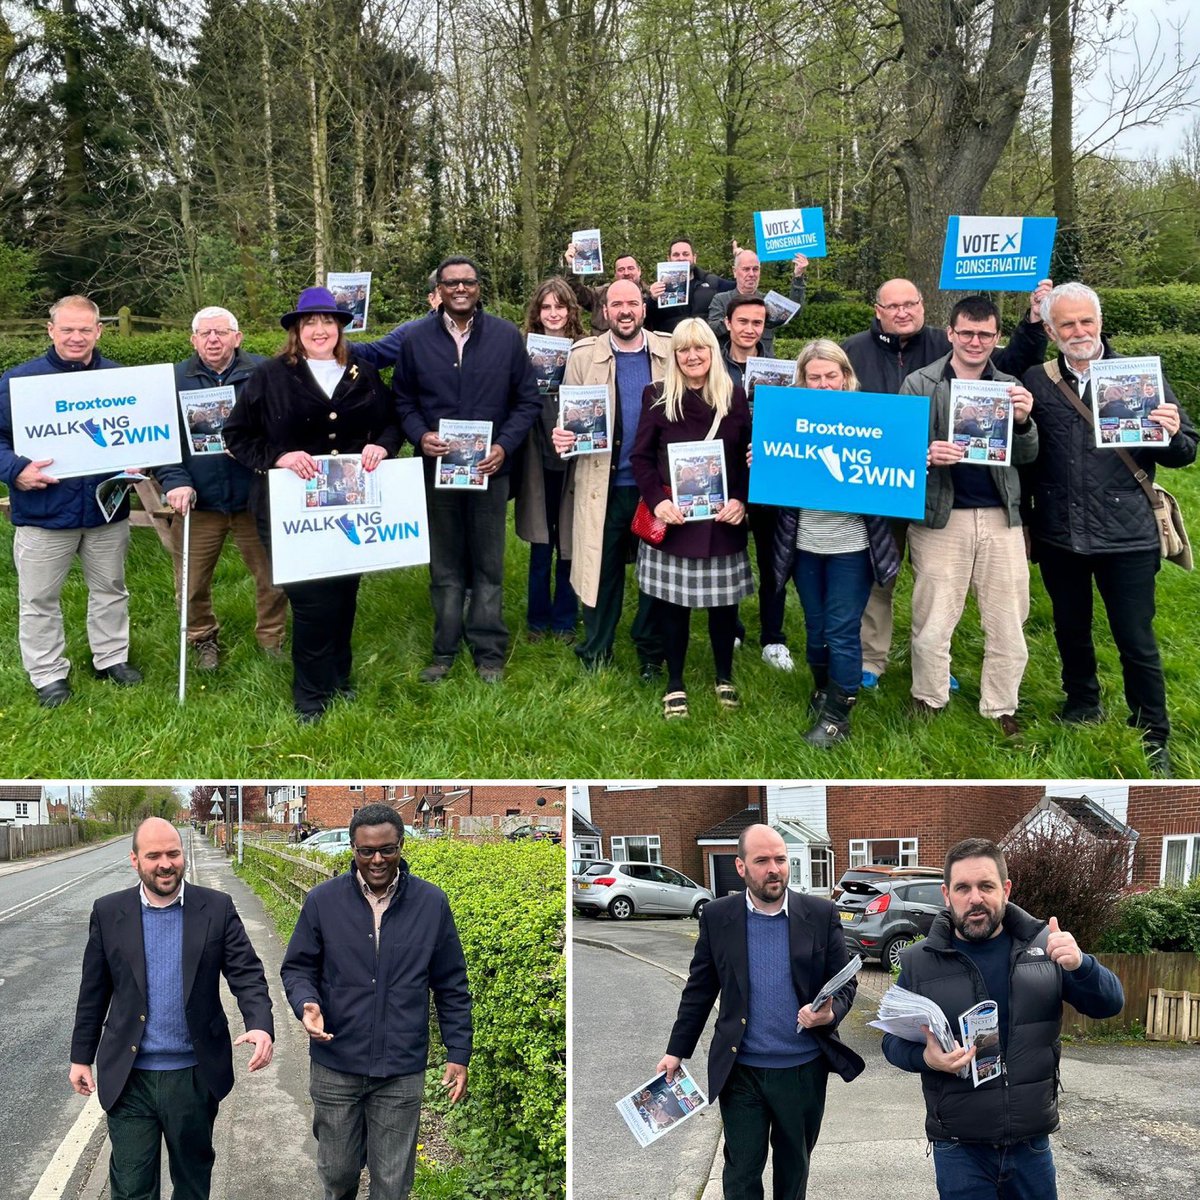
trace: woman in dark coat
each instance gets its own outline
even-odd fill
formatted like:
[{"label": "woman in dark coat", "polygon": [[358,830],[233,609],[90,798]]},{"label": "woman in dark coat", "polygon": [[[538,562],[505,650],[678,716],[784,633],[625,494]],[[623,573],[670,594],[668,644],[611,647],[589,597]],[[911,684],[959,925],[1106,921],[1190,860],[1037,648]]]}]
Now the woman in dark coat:
[{"label": "woman in dark coat", "polygon": [[[741,702],[731,680],[738,602],[753,592],[745,519],[748,478],[746,461],[750,438],[750,412],[744,392],[733,384],[722,362],[716,339],[705,321],[691,317],[675,327],[663,382],[646,388],[631,461],[636,482],[647,507],[668,526],[661,545],[639,544],[637,580],[642,592],[654,597],[665,644],[668,681],[662,709],[667,720],[689,715],[683,678],[692,609],[707,608],[710,641],[715,665],[717,699],[723,708],[737,708]],[[714,440],[723,444],[728,494],[711,507],[718,508],[714,519],[686,521],[683,510],[670,498],[669,447],[672,443]]]},{"label": "woman in dark coat", "polygon": [[[342,332],[353,314],[340,308],[326,288],[307,288],[301,293],[295,310],[279,319],[288,336],[281,354],[261,365],[246,383],[225,426],[226,447],[235,459],[258,472],[249,500],[264,544],[270,551],[270,522],[266,471],[273,468],[288,469],[307,482],[322,473],[319,457],[358,454],[363,469],[369,472],[398,451],[402,441],[390,397],[373,368],[356,359]],[[360,576],[356,574],[282,584],[292,609],[293,700],[301,722],[316,721],[336,697],[351,698],[351,642]]]}]

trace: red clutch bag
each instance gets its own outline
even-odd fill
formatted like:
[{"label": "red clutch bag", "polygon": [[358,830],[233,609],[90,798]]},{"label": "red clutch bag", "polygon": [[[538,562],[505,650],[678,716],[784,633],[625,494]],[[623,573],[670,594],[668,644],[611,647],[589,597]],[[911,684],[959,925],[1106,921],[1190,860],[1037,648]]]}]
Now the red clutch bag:
[{"label": "red clutch bag", "polygon": [[666,532],[666,523],[653,515],[643,499],[639,499],[631,524],[631,530],[635,536],[653,546],[658,546],[663,542]]}]

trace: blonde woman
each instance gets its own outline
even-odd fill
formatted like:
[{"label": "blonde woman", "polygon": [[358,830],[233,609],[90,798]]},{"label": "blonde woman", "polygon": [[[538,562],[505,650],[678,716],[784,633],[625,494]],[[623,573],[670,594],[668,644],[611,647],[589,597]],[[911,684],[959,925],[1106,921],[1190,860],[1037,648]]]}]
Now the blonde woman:
[{"label": "blonde woman", "polygon": [[[664,637],[668,680],[662,708],[667,720],[688,716],[688,702],[683,677],[692,609],[707,609],[710,642],[714,659],[717,699],[723,708],[738,708],[740,701],[731,678],[738,602],[753,593],[745,520],[748,479],[746,460],[750,437],[750,412],[743,389],[734,386],[722,362],[715,336],[705,321],[691,317],[675,327],[663,382],[647,387],[631,459],[632,469],[643,501],[666,526],[666,535],[658,547],[644,542],[638,548],[637,577],[640,590],[653,598]],[[686,521],[684,512],[671,500],[667,447],[673,443],[712,440],[723,444],[728,488],[714,519]]]}]

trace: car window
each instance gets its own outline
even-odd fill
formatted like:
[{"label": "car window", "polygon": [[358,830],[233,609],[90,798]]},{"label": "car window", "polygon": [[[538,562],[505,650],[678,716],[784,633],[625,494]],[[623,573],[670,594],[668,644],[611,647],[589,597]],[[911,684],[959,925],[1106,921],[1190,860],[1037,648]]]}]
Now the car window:
[{"label": "car window", "polygon": [[583,873],[585,877],[603,875],[608,873],[612,870],[613,864],[607,861],[591,862]]},{"label": "car window", "polygon": [[659,868],[662,875],[662,882],[675,886],[686,888],[691,888],[695,886],[687,877],[672,869],[668,868]]},{"label": "car window", "polygon": [[842,886],[845,892],[857,896],[874,896],[880,894],[882,889],[872,882],[862,879],[843,880]]},{"label": "car window", "polygon": [[940,884],[930,882],[908,885],[904,890],[904,898],[906,902],[937,907],[944,907],[944,902]]},{"label": "car window", "polygon": [[644,881],[649,881],[653,878],[650,864],[640,863],[631,863],[627,864],[623,864],[620,868],[621,873],[636,879]]}]

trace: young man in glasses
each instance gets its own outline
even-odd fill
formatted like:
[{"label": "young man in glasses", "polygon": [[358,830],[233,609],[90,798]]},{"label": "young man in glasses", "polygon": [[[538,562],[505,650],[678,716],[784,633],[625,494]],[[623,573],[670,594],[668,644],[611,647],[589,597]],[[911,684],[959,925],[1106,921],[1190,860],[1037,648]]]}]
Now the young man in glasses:
[{"label": "young man in glasses", "polygon": [[326,1196],[355,1197],[363,1164],[369,1167],[373,1200],[406,1200],[413,1182],[420,1111],[429,1044],[429,998],[432,991],[447,1061],[442,1081],[453,1105],[465,1097],[472,1040],[471,1005],[464,957],[446,895],[435,886],[410,874],[401,854],[405,830],[399,813],[385,804],[371,804],[354,813],[348,829],[354,858],[349,871],[313,888],[304,903],[280,970],[289,1002],[310,1038],[310,1086],[318,1151],[318,1171]]},{"label": "young man in glasses", "polygon": [[[1006,738],[1020,733],[1015,717],[1019,688],[1028,657],[1023,628],[1029,609],[1029,576],[1020,511],[1020,477],[1013,467],[1032,462],[1037,454],[1037,429],[1030,417],[1033,396],[1018,380],[993,368],[990,355],[999,335],[999,312],[990,299],[978,295],[959,301],[952,310],[948,330],[951,352],[906,378],[900,393],[930,397],[929,440],[924,519],[908,526],[908,542],[914,573],[911,656],[913,710],[920,716],[935,716],[949,701],[950,644],[969,590],[976,595],[984,636],[979,708],[982,715],[993,720]],[[950,419],[952,381],[956,379],[1005,382],[1013,414],[1011,457],[1003,466],[964,463],[964,448],[953,440]]]}]

